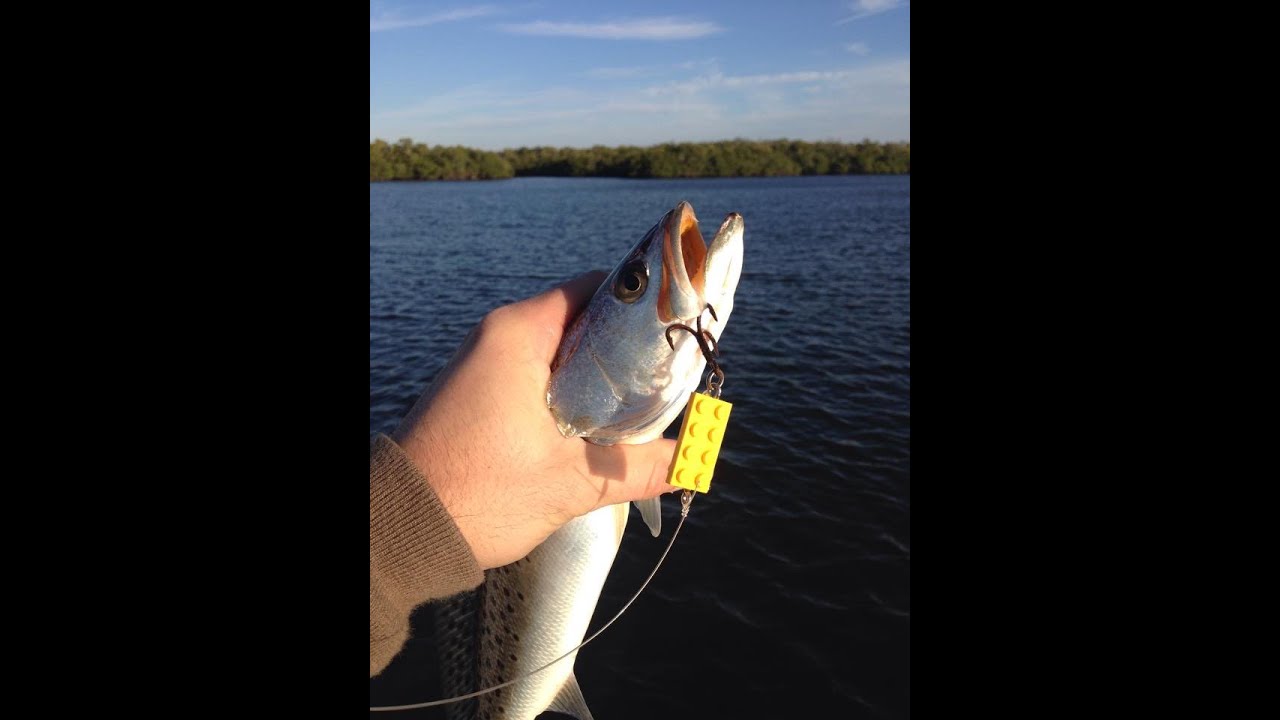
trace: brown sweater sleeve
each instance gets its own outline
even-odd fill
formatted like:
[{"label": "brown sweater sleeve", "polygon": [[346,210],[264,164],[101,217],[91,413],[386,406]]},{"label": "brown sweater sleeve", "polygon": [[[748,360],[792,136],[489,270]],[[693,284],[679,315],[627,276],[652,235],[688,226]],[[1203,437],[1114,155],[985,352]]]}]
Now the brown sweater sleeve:
[{"label": "brown sweater sleeve", "polygon": [[478,586],[484,577],[474,555],[455,523],[418,469],[393,440],[380,434],[371,441],[370,478],[370,678],[381,672],[401,649],[409,634],[409,617],[413,608],[429,600],[445,597]]}]

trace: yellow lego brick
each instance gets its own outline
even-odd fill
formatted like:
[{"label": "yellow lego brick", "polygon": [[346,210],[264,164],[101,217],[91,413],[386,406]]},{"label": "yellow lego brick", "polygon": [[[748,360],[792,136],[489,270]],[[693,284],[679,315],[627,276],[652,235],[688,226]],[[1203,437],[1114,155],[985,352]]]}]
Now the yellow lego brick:
[{"label": "yellow lego brick", "polygon": [[721,446],[728,418],[732,408],[730,403],[694,391],[686,407],[684,419],[680,432],[676,452],[668,473],[668,484],[687,489],[707,493]]}]

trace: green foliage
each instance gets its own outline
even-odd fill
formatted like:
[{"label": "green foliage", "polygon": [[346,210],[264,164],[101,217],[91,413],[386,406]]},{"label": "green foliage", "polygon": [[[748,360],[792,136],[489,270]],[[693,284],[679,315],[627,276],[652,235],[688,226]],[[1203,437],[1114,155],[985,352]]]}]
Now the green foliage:
[{"label": "green foliage", "polygon": [[405,138],[393,145],[379,139],[370,144],[370,180],[462,180],[507,178],[515,176],[546,176],[660,178],[727,177],[843,174],[901,174],[910,172],[910,143],[857,143],[735,140],[706,143],[668,143],[643,148],[634,146],[577,148],[527,147],[491,152],[459,147],[428,146]]},{"label": "green foliage", "polygon": [[404,138],[393,145],[377,139],[370,146],[370,180],[465,180],[511,178],[514,174],[513,167],[496,153],[457,146],[448,147],[440,146],[433,147]]}]

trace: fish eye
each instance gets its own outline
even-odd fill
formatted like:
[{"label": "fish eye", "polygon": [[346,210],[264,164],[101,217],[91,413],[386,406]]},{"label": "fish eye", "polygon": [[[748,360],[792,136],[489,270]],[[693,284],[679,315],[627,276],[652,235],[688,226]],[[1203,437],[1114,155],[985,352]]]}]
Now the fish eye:
[{"label": "fish eye", "polygon": [[615,281],[613,290],[616,298],[626,303],[633,303],[643,295],[647,287],[648,279],[648,269],[642,261],[637,260],[625,265]]}]

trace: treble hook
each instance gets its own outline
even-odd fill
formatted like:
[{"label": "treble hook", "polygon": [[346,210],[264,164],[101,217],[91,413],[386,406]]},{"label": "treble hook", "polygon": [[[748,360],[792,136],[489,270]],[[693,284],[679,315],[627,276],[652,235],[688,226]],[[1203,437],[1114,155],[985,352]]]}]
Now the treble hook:
[{"label": "treble hook", "polygon": [[[672,330],[684,330],[693,335],[711,371],[707,381],[707,392],[718,399],[726,375],[718,362],[718,343],[708,330],[703,329],[701,323],[701,313],[696,319],[697,330],[679,322],[668,326],[665,333],[666,339],[674,352],[674,341],[671,336]],[[708,303],[706,308],[711,314],[714,320],[719,321],[713,307]]]}]

